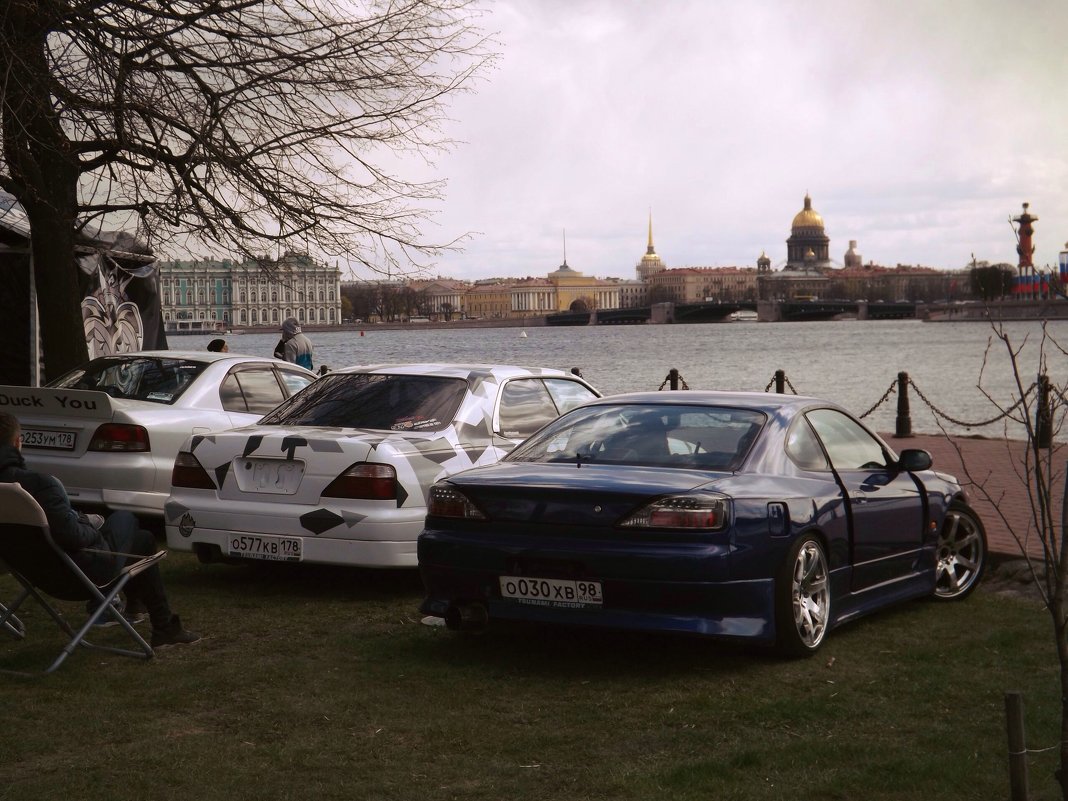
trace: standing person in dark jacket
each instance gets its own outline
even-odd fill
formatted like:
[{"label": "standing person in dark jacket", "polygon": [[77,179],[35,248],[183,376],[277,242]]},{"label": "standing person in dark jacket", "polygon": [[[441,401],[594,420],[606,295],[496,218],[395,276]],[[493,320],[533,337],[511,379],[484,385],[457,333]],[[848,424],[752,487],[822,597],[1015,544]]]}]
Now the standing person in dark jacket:
[{"label": "standing person in dark jacket", "polygon": [[[105,584],[117,576],[131,554],[133,558],[150,555],[156,551],[154,536],[141,528],[133,514],[125,511],[114,512],[105,521],[98,515],[80,515],[72,509],[62,483],[53,476],[28,470],[21,452],[21,427],[16,417],[0,411],[0,481],[19,484],[36,499],[45,513],[53,541],[66,551],[94,583]],[[155,648],[196,642],[201,637],[184,629],[169,607],[158,565],[153,565],[126,583],[125,592],[130,602],[139,602],[147,608],[152,624],[151,646]],[[88,552],[86,548],[113,551],[123,555]]]},{"label": "standing person in dark jacket", "polygon": [[302,333],[302,329],[296,318],[290,317],[285,320],[282,325],[282,342],[285,360],[299,365],[309,370],[313,370],[313,347],[309,339]]}]

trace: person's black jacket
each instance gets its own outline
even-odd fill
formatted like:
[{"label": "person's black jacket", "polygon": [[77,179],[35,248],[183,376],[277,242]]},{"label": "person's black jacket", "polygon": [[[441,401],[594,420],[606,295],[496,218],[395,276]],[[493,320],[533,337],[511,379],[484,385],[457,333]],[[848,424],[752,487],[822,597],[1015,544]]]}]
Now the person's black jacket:
[{"label": "person's black jacket", "polygon": [[14,445],[2,445],[0,449],[0,482],[18,483],[37,500],[46,515],[53,540],[61,547],[72,554],[86,548],[102,549],[107,550],[109,546],[100,531],[84,516],[72,509],[66,492],[61,482],[53,476],[28,469],[20,451]]}]

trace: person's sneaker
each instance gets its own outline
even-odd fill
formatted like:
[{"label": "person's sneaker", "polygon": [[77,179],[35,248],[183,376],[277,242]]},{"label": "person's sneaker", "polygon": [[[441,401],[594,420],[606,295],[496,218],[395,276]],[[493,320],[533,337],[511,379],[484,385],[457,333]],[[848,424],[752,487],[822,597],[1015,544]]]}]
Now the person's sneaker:
[{"label": "person's sneaker", "polygon": [[189,644],[195,643],[201,639],[200,635],[193,633],[182,628],[178,615],[172,615],[170,622],[163,628],[153,627],[151,641],[151,645],[153,649],[163,648],[174,645]]},{"label": "person's sneaker", "polygon": [[124,615],[128,621],[135,625],[142,623],[149,618],[147,606],[139,599],[138,598],[127,599],[124,611]]},{"label": "person's sneaker", "polygon": [[139,614],[143,614],[147,615],[148,611],[147,607],[139,598],[128,598],[125,607],[127,614],[134,615]]},{"label": "person's sneaker", "polygon": [[[146,611],[133,609],[134,604],[125,605],[119,597],[112,600],[112,606],[120,612],[131,625],[136,625],[145,621],[148,617]],[[110,614],[102,614],[94,623],[94,628],[105,628],[117,626],[119,622]],[[91,614],[98,608],[92,600],[86,603],[87,614]]]}]

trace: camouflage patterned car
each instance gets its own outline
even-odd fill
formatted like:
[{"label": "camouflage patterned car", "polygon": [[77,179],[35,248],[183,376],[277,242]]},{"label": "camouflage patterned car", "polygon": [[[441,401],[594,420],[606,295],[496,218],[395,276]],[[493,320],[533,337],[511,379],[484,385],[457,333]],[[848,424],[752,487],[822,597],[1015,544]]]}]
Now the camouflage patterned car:
[{"label": "camouflage patterned car", "polygon": [[376,567],[416,567],[416,542],[426,516],[426,495],[433,482],[472,467],[493,464],[541,426],[600,394],[580,377],[558,370],[509,366],[430,364],[356,366],[328,374],[253,425],[189,439],[175,459],[171,495],[165,506],[167,541],[172,549],[196,552],[203,562],[224,559],[324,563]]}]

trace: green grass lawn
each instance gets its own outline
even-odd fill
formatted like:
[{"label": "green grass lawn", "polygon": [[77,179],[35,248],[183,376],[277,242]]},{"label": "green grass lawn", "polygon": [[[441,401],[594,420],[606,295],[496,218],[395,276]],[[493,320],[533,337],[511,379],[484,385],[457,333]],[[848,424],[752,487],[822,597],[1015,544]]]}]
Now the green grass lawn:
[{"label": "green grass lawn", "polygon": [[[173,606],[188,627],[206,635],[198,645],[169,649],[147,662],[79,650],[50,678],[28,680],[0,675],[2,799],[206,799],[464,799],[814,799],[996,799],[1009,797],[1003,693],[1023,692],[1030,748],[1054,746],[1059,733],[1057,668],[1048,615],[1035,604],[980,592],[960,604],[910,603],[837,630],[815,658],[786,662],[762,651],[693,639],[508,626],[475,638],[419,624],[420,585],[415,572],[204,566],[185,554],[171,554],[162,564]],[[0,668],[47,665],[61,641],[52,622],[34,606],[24,616],[31,639],[19,644],[0,634]],[[1057,799],[1055,750],[1031,756],[1031,782],[1035,799]],[[0,600],[13,597],[16,584],[0,575]]]}]

